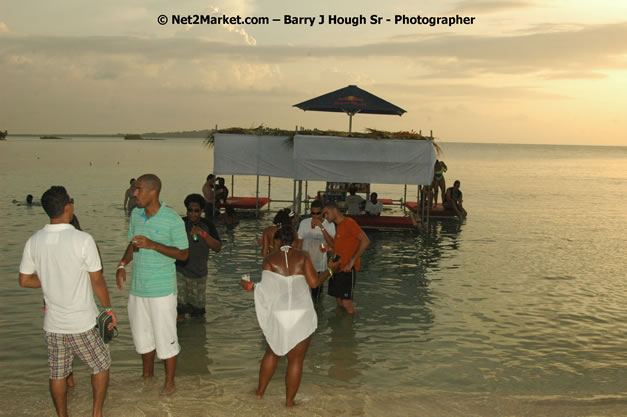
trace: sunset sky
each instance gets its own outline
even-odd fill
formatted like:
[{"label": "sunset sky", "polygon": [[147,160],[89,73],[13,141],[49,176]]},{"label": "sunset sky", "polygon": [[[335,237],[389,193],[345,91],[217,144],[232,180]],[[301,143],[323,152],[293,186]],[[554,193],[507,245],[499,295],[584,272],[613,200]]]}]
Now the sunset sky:
[{"label": "sunset sky", "polygon": [[[171,2],[166,0],[87,2],[80,0],[3,0],[0,4],[0,129],[15,133],[135,133],[259,125],[292,129],[296,125],[308,128],[348,130],[348,116],[337,113],[303,112],[292,105],[353,83],[407,110],[403,116],[356,115],[352,130],[375,129],[430,131],[443,142],[474,142],[627,145],[627,0],[508,0],[458,0],[322,1],[315,2],[232,0]],[[457,15],[475,17],[474,25],[457,26],[398,25],[386,21],[379,25],[288,25],[278,21],[265,25],[159,25],[156,18],[160,15],[193,15],[264,16],[281,19],[285,16],[369,16],[373,14],[392,19],[398,14],[435,17]]]}]

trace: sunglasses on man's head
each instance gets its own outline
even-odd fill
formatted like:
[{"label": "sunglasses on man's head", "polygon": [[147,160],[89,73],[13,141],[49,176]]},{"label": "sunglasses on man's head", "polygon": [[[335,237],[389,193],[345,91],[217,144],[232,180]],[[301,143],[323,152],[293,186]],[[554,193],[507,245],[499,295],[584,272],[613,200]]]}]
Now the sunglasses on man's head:
[{"label": "sunglasses on man's head", "polygon": [[319,211],[311,211],[310,214],[316,216],[314,215],[319,215],[323,212]]},{"label": "sunglasses on man's head", "polygon": [[188,208],[187,211],[190,212],[197,213],[201,212],[201,209],[199,208]]}]

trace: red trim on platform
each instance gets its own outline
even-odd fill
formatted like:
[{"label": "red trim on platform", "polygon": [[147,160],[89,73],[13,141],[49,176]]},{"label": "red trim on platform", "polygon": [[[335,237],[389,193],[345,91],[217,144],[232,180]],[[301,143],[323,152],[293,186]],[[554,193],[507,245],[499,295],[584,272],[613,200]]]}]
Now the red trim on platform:
[{"label": "red trim on platform", "polygon": [[360,215],[358,216],[347,216],[354,219],[359,225],[363,227],[382,228],[414,228],[413,222],[409,217],[403,216],[374,216]]},{"label": "red trim on platform", "polygon": [[[227,197],[227,204],[232,207],[236,209],[250,209],[254,210],[256,206],[256,197]],[[258,207],[261,208],[270,202],[270,198],[264,197],[258,197]],[[218,203],[217,207],[220,208],[225,207],[224,205]]]},{"label": "red trim on platform", "polygon": [[[436,208],[432,208],[429,212],[429,217],[456,217],[455,211],[448,209],[444,208],[439,202]],[[405,205],[408,209],[415,213],[419,210],[417,210],[418,205],[417,202],[406,202]]]}]

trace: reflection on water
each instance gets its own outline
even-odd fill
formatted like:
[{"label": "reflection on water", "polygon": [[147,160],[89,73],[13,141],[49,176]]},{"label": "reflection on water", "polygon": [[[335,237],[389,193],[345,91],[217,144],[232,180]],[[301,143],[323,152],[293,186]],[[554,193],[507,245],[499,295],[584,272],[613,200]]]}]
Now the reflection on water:
[{"label": "reflection on water", "polygon": [[335,308],[335,317],[328,316],[327,326],[330,330],[328,347],[328,376],[333,379],[344,382],[350,382],[362,374],[359,369],[361,365],[357,353],[357,342],[353,325],[353,317],[347,314],[339,308]]},{"label": "reflection on water", "polygon": [[[25,240],[48,221],[40,207],[18,207],[10,202],[29,193],[38,196],[51,184],[65,184],[76,201],[76,212],[85,230],[93,234],[101,249],[106,277],[120,324],[120,335],[111,345],[114,362],[106,411],[111,415],[129,416],[332,415],[623,415],[627,400],[627,323],[625,275],[627,256],[624,250],[627,220],[622,206],[627,195],[627,152],[583,158],[578,147],[568,159],[561,148],[548,173],[545,149],[488,145],[450,145],[446,159],[450,172],[461,177],[469,214],[467,221],[432,220],[423,234],[413,231],[367,231],[371,244],[362,259],[355,292],[356,318],[345,315],[328,295],[316,308],[320,322],[306,357],[297,412],[283,409],[285,360],[281,362],[264,400],[256,401],[253,395],[265,342],[257,323],[252,296],[237,286],[241,275],[248,272],[258,282],[262,260],[256,240],[273,216],[242,215],[240,224],[230,229],[218,224],[224,246],[221,253],[210,255],[205,320],[189,320],[178,326],[181,346],[177,383],[180,391],[171,399],[158,396],[164,367],[156,366],[156,385],[141,383],[141,361],[132,344],[126,308],[128,293],[114,288],[114,269],[125,248],[128,219],[121,208],[129,177],[156,170],[164,182],[163,200],[183,214],[183,199],[189,192],[199,192],[209,169],[207,150],[195,142],[163,141],[148,143],[73,140],[63,144],[2,143],[0,173],[4,196],[0,200],[0,328],[2,369],[0,415],[53,416],[46,380],[46,352],[42,332],[41,292],[17,287],[17,272]],[[70,396],[70,409],[74,415],[88,415],[92,398],[87,371],[76,361],[76,387]],[[580,189],[595,189],[607,199],[589,217],[590,202],[577,196]],[[273,180],[273,198],[290,198],[293,183]],[[255,178],[245,178],[235,184],[237,195],[254,195]],[[391,186],[380,197],[398,198],[403,188]]]}]

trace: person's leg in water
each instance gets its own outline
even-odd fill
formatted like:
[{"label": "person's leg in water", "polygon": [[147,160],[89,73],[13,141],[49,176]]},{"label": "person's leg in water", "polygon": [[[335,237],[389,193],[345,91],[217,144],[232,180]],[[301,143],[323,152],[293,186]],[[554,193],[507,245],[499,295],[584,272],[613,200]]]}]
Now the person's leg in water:
[{"label": "person's leg in water", "polygon": [[286,407],[291,407],[295,405],[294,399],[299,387],[302,376],[302,370],[305,357],[311,338],[310,336],[297,345],[287,353],[288,363],[285,380],[286,386]]},{"label": "person's leg in water", "polygon": [[92,375],[91,378],[93,397],[93,417],[103,417],[103,407],[106,396],[107,389],[109,380],[109,369]]},{"label": "person's leg in water", "polygon": [[354,309],[353,303],[351,299],[343,299],[341,304],[348,314],[355,314],[356,312],[355,307]]},{"label": "person's leg in water", "polygon": [[260,366],[258,387],[256,391],[256,396],[260,399],[262,398],[269,383],[276,369],[280,357],[276,355],[271,349],[269,345],[268,345]]}]

